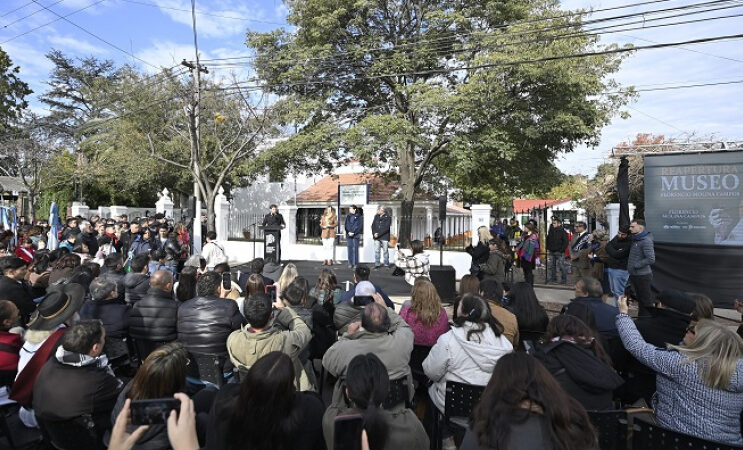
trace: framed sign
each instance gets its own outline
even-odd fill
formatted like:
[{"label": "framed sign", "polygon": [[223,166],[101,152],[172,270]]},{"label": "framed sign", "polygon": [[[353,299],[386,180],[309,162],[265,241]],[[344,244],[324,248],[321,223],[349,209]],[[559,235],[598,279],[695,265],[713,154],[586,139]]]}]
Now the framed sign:
[{"label": "framed sign", "polygon": [[358,206],[368,204],[368,196],[369,184],[356,184],[354,185],[339,185],[338,201],[340,206],[356,205]]}]

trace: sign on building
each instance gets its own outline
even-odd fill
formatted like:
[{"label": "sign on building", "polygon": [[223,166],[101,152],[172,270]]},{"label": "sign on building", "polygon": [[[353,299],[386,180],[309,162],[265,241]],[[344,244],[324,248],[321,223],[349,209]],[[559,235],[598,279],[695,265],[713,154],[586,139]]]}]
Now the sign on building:
[{"label": "sign on building", "polygon": [[353,185],[339,185],[339,205],[343,206],[358,205],[356,206],[366,205],[368,202],[368,196],[369,184],[355,184]]}]

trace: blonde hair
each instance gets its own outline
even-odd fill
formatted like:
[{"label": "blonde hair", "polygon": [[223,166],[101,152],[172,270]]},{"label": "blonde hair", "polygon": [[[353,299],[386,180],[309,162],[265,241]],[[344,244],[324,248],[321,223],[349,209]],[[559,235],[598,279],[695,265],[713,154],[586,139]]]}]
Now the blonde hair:
[{"label": "blonde hair", "polygon": [[[325,210],[322,215],[322,217],[326,219],[326,220],[334,218],[336,218],[335,209],[331,206],[327,206]],[[330,210],[330,212],[328,212],[328,207]]]},{"label": "blonde hair", "polygon": [[487,227],[483,226],[482,226],[477,229],[479,241],[486,245],[488,245],[489,241],[493,239],[491,234]]},{"label": "blonde hair", "polygon": [[292,263],[288,263],[283,270],[277,282],[280,292],[285,292],[290,283],[298,276],[298,273],[296,265]]},{"label": "blonde hair", "polygon": [[694,340],[687,346],[668,345],[668,349],[675,349],[687,357],[681,364],[697,364],[699,375],[705,385],[713,389],[726,390],[735,371],[739,360],[743,355],[743,339],[735,332],[712,320],[702,319],[696,324]]},{"label": "blonde hair", "polygon": [[418,313],[418,318],[424,326],[432,326],[438,319],[441,313],[441,301],[435,287],[432,282],[425,278],[420,277],[416,279],[411,292],[411,305],[410,309]]}]

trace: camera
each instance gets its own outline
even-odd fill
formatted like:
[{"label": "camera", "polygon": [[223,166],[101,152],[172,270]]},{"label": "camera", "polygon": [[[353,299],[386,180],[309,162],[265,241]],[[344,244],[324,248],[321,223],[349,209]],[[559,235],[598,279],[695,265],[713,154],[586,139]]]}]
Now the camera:
[{"label": "camera", "polygon": [[171,410],[179,411],[180,407],[180,400],[173,398],[159,398],[157,399],[131,400],[131,419],[133,425],[147,425],[164,424],[166,423]]}]

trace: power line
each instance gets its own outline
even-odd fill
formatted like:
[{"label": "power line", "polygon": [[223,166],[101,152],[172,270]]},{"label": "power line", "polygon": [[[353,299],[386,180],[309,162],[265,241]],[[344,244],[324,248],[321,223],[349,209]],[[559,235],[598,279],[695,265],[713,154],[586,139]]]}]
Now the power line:
[{"label": "power line", "polygon": [[48,11],[56,16],[72,25],[87,34],[117,50],[143,63],[156,69],[160,69],[156,65],[152,64],[137,56],[132,53],[127,51],[103,38],[94,33],[93,33],[71,21],[64,16],[59,15],[59,14],[45,6],[41,5],[38,0],[31,0],[35,3]]},{"label": "power line", "polygon": [[[51,21],[26,31],[20,34],[14,36],[0,43],[0,45],[10,42],[16,39],[31,33],[39,29],[43,28],[56,22],[62,20],[79,12],[83,11],[103,2],[107,0],[98,0],[93,3],[86,6],[73,11],[63,16],[59,16],[55,19]],[[32,3],[35,3],[35,0],[32,0]]]},{"label": "power line", "polygon": [[[198,15],[227,19],[244,21],[275,25],[286,25],[286,23],[274,22],[248,18],[239,16],[231,16],[216,14],[197,10],[194,12]],[[128,3],[168,10],[178,11],[191,13],[190,9],[171,7],[164,6],[147,2],[135,0],[119,0]]]},{"label": "power line", "polygon": [[[27,15],[10,22],[2,27],[0,27],[4,29],[14,24],[34,15],[44,10],[43,8],[35,11]],[[54,6],[66,0],[57,0],[57,1],[47,6]],[[29,3],[33,3],[33,0],[32,2]]]},{"label": "power line", "polygon": [[7,12],[0,15],[0,17],[5,17],[13,13],[14,12],[24,8],[34,3],[31,1],[28,2]]}]

